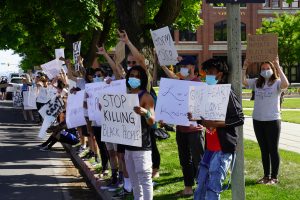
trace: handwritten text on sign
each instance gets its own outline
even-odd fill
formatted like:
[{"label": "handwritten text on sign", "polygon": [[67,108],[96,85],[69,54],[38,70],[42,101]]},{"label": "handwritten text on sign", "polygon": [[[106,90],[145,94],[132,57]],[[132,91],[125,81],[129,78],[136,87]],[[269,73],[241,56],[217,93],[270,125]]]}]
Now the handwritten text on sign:
[{"label": "handwritten text on sign", "polygon": [[39,111],[39,112],[44,119],[47,116],[51,116],[55,118],[63,111],[64,103],[61,97],[56,96],[46,103]]},{"label": "handwritten text on sign", "polygon": [[275,59],[278,54],[278,42],[277,35],[275,34],[269,33],[271,34],[254,35],[250,35],[248,36],[247,47],[247,60],[248,58],[250,62],[257,62],[272,61]]},{"label": "handwritten text on sign", "polygon": [[51,79],[55,78],[60,72],[62,67],[60,61],[55,59],[51,61],[41,65],[41,67],[48,77]]},{"label": "handwritten text on sign", "polygon": [[141,136],[141,122],[140,115],[136,114],[133,109],[135,106],[139,106],[139,100],[137,94],[111,94],[105,93],[100,96],[101,111],[102,117],[102,128],[101,135],[102,141],[133,146],[141,147],[142,143]]},{"label": "handwritten text on sign", "polygon": [[126,81],[124,78],[123,80],[113,81],[109,84],[105,82],[101,82],[91,83],[85,85],[85,90],[88,95],[87,101],[88,105],[88,115],[90,120],[97,121],[99,124],[101,121],[101,116],[99,106],[99,102],[100,94],[103,93],[113,92],[114,93],[119,93],[121,94],[126,93]]},{"label": "handwritten text on sign", "polygon": [[155,48],[159,62],[161,66],[166,65],[174,65],[178,62],[177,60],[178,54],[174,45],[174,43],[168,27],[163,27],[163,28],[153,31],[151,31],[151,34],[152,38]]},{"label": "handwritten text on sign", "polygon": [[74,43],[73,44],[73,57],[75,65],[75,70],[78,71],[79,71],[79,66],[78,57],[80,56],[81,42],[82,41],[78,41]]},{"label": "handwritten text on sign", "polygon": [[188,126],[193,123],[188,120],[187,116],[188,110],[188,104],[189,86],[199,86],[204,84],[204,83],[192,81],[187,81],[171,79],[162,78],[160,82],[160,87],[156,107],[155,111],[156,121],[160,121],[161,120],[167,123],[173,124],[177,125]]},{"label": "handwritten text on sign", "polygon": [[195,87],[194,85],[189,88],[189,112],[191,112],[194,119],[201,119],[201,117],[207,120],[219,120],[224,121],[226,116],[227,108],[231,86],[230,84],[224,84],[220,85],[204,85]]},{"label": "handwritten text on sign", "polygon": [[84,101],[85,91],[83,90],[76,92],[76,94],[69,94],[67,102],[66,117],[66,123],[68,128],[72,128],[81,126],[86,125],[86,120],[85,120],[83,103]]}]

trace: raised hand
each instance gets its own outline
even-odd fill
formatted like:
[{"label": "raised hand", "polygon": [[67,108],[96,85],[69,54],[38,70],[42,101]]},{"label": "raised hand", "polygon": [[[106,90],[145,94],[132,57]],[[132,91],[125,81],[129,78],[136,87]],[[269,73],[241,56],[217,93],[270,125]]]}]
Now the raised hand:
[{"label": "raised hand", "polygon": [[96,45],[97,50],[96,54],[101,55],[102,55],[106,54],[106,51],[103,44],[102,47],[100,47]]},{"label": "raised hand", "polygon": [[126,45],[129,41],[129,39],[127,34],[125,30],[121,30],[123,31],[121,33],[118,29],[119,39],[119,40],[125,43]]}]

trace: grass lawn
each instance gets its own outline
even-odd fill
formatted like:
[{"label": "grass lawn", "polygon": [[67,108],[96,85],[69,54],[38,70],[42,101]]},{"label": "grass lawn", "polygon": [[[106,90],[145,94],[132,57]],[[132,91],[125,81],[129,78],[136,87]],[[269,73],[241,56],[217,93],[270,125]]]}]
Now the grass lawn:
[{"label": "grass lawn", "polygon": [[[292,111],[288,110],[290,111],[282,111],[281,116],[282,114],[282,121],[294,123],[300,124],[300,111]],[[245,115],[252,116],[252,112],[254,111],[251,110],[245,110],[243,111]]]},{"label": "grass lawn", "polygon": [[[300,98],[285,98],[282,105],[282,108],[294,109],[296,108],[300,109]],[[243,107],[246,108],[253,108],[254,104],[254,101],[244,100],[242,102]]]},{"label": "grass lawn", "polygon": [[[300,166],[300,155],[295,153],[285,151],[281,151],[281,160],[280,177],[279,175],[280,183],[275,186],[258,185],[254,183],[263,175],[261,160],[260,159],[260,152],[257,144],[251,141],[245,140],[245,170],[246,192],[246,199],[268,200],[275,199],[273,200],[290,199],[299,199],[300,195],[300,185],[298,184],[300,179],[300,173],[297,173]],[[183,189],[183,180],[178,158],[177,147],[175,139],[175,133],[171,133],[171,138],[165,141],[159,141],[158,145],[161,155],[161,161],[160,178],[154,181],[159,184],[155,187],[154,194],[154,199],[160,200],[187,199],[193,199],[191,198],[177,198],[174,194],[182,189]],[[231,191],[227,190],[221,194],[221,199],[231,199]]]}]

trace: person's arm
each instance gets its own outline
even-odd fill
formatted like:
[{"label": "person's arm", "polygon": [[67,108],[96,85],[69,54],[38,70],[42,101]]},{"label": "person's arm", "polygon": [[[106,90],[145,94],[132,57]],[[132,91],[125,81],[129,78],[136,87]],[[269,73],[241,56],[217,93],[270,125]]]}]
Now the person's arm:
[{"label": "person's arm", "polygon": [[135,57],[140,65],[146,70],[147,70],[147,67],[145,63],[145,58],[139,51],[131,42],[128,37],[126,32],[124,29],[121,33],[118,29],[118,35],[119,33],[120,40],[126,44],[130,50],[133,56],[134,57]]},{"label": "person's arm", "polygon": [[146,121],[149,126],[152,126],[155,122],[154,107],[154,103],[153,99],[151,95],[147,93],[148,94],[143,95],[141,102],[141,106],[138,106],[134,107],[134,111],[138,114],[139,114],[143,117],[145,117]]},{"label": "person's arm", "polygon": [[278,55],[275,60],[273,62],[274,66],[278,72],[279,74],[280,80],[281,78],[281,83],[280,87],[281,89],[285,89],[288,88],[289,84],[289,82],[283,71],[281,67],[280,67]]},{"label": "person's arm", "polygon": [[242,82],[245,87],[248,87],[249,86],[246,75],[247,69],[250,64],[252,63],[247,59],[245,59],[242,70]]},{"label": "person's arm", "polygon": [[161,67],[168,77],[174,79],[179,79],[179,78],[178,75],[177,77],[175,73],[170,70],[165,66],[161,66]]},{"label": "person's arm", "polygon": [[76,76],[77,77],[73,69],[72,70],[72,65],[70,59],[65,59],[61,57],[60,60],[65,61],[65,63],[67,67],[68,71],[67,75],[68,79],[69,79],[76,82],[77,80]]},{"label": "person's arm", "polygon": [[116,77],[116,79],[120,79],[121,76],[122,78],[122,74],[120,74],[120,71],[119,71],[117,66],[115,62],[113,60],[108,54],[105,49],[104,46],[100,47],[96,46],[96,47],[98,51],[97,50],[96,54],[101,55],[105,56],[104,57],[107,61],[112,69],[112,70]]}]

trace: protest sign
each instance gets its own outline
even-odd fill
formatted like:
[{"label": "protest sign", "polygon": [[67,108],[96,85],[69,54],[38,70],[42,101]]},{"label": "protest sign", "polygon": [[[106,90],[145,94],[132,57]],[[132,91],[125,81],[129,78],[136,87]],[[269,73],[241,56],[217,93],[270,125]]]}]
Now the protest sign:
[{"label": "protest sign", "polygon": [[39,87],[38,92],[37,98],[36,101],[40,103],[47,103],[50,99],[48,93],[48,88],[43,87]]},{"label": "protest sign", "polygon": [[43,120],[43,122],[38,135],[39,138],[44,139],[46,137],[47,133],[46,130],[47,132],[47,130],[55,120],[56,118],[52,116],[46,116]]},{"label": "protest sign", "polygon": [[58,59],[61,57],[65,58],[64,49],[62,48],[60,49],[55,49],[55,58]]},{"label": "protest sign", "polygon": [[58,75],[59,75],[60,72],[62,67],[60,61],[56,59],[53,60],[47,63],[41,65],[41,67],[46,74],[49,78],[49,79],[53,79],[54,78]]},{"label": "protest sign", "polygon": [[275,59],[278,54],[278,39],[277,35],[272,33],[267,33],[269,34],[255,35],[248,35],[247,46],[247,51],[246,55],[247,59],[251,62],[260,62],[271,61],[275,60]]},{"label": "protest sign", "polygon": [[63,110],[64,103],[61,97],[60,96],[56,96],[53,98],[44,105],[39,111],[39,112],[44,119],[47,116],[52,116],[56,118],[58,115],[58,114],[62,112]]},{"label": "protest sign", "polygon": [[155,48],[158,59],[161,66],[166,65],[175,65],[178,61],[177,59],[178,55],[171,35],[170,32],[169,28],[167,26],[162,28],[161,28],[154,31],[150,31]]},{"label": "protest sign", "polygon": [[85,95],[85,91],[83,90],[79,91],[77,91],[76,94],[69,94],[68,97],[67,101],[66,118],[66,122],[68,129],[81,126],[86,125],[86,120],[85,120],[83,104]]},{"label": "protest sign", "polygon": [[156,121],[162,120],[163,122],[177,125],[188,126],[195,123],[190,122],[187,117],[188,109],[188,102],[189,86],[199,86],[205,84],[200,82],[191,81],[187,81],[172,79],[161,78],[159,92],[156,105],[155,112],[155,117]]},{"label": "protest sign", "polygon": [[133,146],[142,147],[141,126],[141,116],[135,113],[133,109],[135,106],[139,106],[139,99],[137,94],[121,94],[101,93],[99,100],[102,108],[101,113],[102,120],[101,139],[102,141]]},{"label": "protest sign", "polygon": [[117,63],[121,63],[125,58],[125,43],[121,41],[116,45],[115,52],[116,57],[115,62]]},{"label": "protest sign", "polygon": [[37,109],[36,104],[36,94],[35,90],[30,87],[29,91],[23,91],[23,100],[24,110],[32,110]]},{"label": "protest sign", "polygon": [[225,120],[231,87],[231,84],[221,84],[219,85],[212,85],[190,86],[189,89],[189,112],[191,112],[194,119],[201,120],[201,118],[208,120],[218,120],[225,121]]},{"label": "protest sign", "polygon": [[74,43],[73,44],[73,57],[75,65],[73,66],[75,66],[75,70],[78,71],[79,71],[79,69],[80,65],[79,67],[78,57],[80,56],[81,42],[82,41],[78,41]]},{"label": "protest sign", "polygon": [[113,81],[109,84],[105,82],[101,82],[91,83],[85,85],[85,90],[88,95],[87,101],[88,107],[88,115],[90,120],[97,121],[99,124],[101,121],[101,116],[99,106],[99,102],[100,94],[104,92],[110,92],[124,94],[126,93],[126,79],[121,79],[123,80]]},{"label": "protest sign", "polygon": [[22,107],[23,99],[21,91],[15,91],[13,95],[13,107],[17,108],[18,107]]}]

